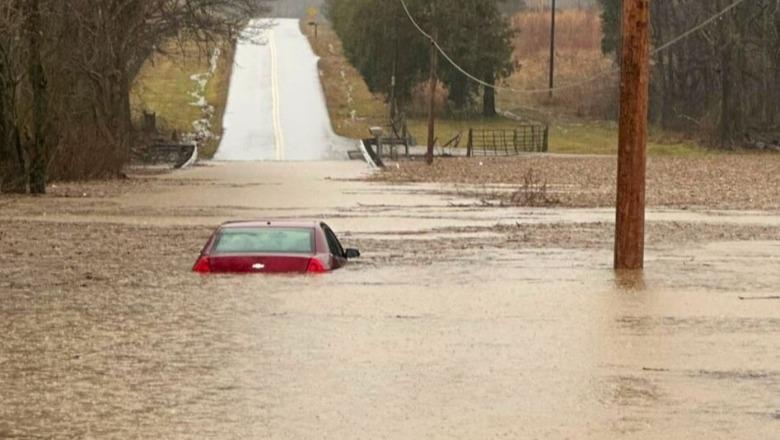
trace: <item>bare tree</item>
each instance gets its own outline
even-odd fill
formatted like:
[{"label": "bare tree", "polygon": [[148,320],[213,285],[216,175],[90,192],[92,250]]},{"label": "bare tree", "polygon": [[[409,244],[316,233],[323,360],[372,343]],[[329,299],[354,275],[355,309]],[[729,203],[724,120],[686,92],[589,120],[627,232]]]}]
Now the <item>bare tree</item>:
[{"label": "bare tree", "polygon": [[19,41],[14,37],[21,33],[24,18],[16,3],[7,2],[0,5],[0,192],[25,192],[27,186],[25,173],[26,168],[17,121],[17,90],[20,79],[18,57]]},{"label": "bare tree", "polygon": [[30,174],[30,191],[34,194],[45,194],[46,181],[45,177],[46,157],[46,136],[48,89],[46,77],[42,62],[43,36],[41,0],[28,0],[25,11],[26,15],[25,25],[26,35],[28,39],[28,60],[29,80],[32,98],[32,130]]},{"label": "bare tree", "polygon": [[28,175],[31,193],[44,192],[47,173],[63,178],[81,178],[117,176],[129,159],[134,139],[130,101],[131,87],[145,61],[156,52],[160,52],[172,38],[197,44],[205,49],[220,42],[234,40],[248,20],[266,12],[266,0],[8,0],[0,4],[0,167],[3,190],[20,190],[19,175]]}]

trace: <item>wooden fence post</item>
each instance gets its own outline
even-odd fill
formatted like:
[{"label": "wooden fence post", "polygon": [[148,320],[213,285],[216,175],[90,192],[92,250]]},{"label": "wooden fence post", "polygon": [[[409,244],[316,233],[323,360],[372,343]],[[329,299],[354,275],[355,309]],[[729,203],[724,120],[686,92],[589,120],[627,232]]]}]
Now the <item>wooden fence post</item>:
[{"label": "wooden fence post", "polygon": [[467,151],[467,157],[472,157],[473,155],[473,129],[469,128],[468,132]]}]

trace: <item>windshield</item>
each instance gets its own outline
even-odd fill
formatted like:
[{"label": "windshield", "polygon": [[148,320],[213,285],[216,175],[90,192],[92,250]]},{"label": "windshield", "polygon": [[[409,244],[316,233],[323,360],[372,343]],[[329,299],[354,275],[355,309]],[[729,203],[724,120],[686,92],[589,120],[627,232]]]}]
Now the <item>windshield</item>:
[{"label": "windshield", "polygon": [[234,228],[224,229],[218,237],[214,247],[214,254],[237,253],[291,253],[314,254],[314,239],[313,230],[308,228],[275,228],[265,227],[263,228]]}]

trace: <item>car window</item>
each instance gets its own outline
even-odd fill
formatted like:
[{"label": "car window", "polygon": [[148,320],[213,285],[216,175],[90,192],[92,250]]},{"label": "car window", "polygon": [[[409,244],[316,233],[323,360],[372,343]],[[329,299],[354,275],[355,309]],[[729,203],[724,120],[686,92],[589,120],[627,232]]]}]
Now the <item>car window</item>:
[{"label": "car window", "polygon": [[322,224],[323,231],[325,233],[329,248],[331,254],[337,256],[343,257],[345,253],[343,248],[341,244],[335,234],[326,224]]},{"label": "car window", "polygon": [[222,230],[215,243],[214,248],[214,254],[237,253],[293,253],[314,254],[314,247],[313,230],[306,228],[275,228],[265,227],[263,228],[230,228]]}]

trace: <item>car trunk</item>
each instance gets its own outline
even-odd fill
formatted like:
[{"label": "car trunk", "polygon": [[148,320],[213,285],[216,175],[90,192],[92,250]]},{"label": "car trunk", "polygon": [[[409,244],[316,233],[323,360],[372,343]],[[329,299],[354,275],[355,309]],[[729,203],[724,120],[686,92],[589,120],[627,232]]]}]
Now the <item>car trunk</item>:
[{"label": "car trunk", "polygon": [[210,271],[216,273],[305,273],[312,255],[285,255],[261,256],[220,255],[210,256]]}]

